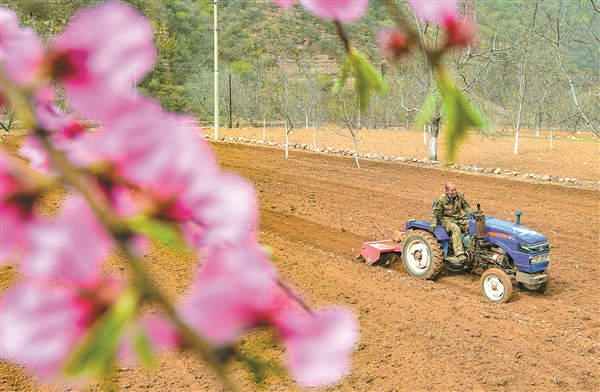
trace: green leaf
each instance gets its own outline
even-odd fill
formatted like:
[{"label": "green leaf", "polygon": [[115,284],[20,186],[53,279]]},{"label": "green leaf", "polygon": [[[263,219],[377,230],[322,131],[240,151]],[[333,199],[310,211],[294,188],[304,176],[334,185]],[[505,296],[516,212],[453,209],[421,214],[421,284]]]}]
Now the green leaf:
[{"label": "green leaf", "polygon": [[355,88],[358,97],[360,110],[364,114],[367,110],[372,92],[380,92],[384,91],[386,87],[384,82],[373,66],[368,61],[363,55],[358,52],[354,51],[349,55],[352,59],[352,64],[355,80]]},{"label": "green leaf", "polygon": [[145,234],[153,240],[164,244],[176,250],[186,251],[187,247],[180,231],[177,225],[163,220],[150,217],[146,215],[139,215],[128,220],[127,223],[131,229],[137,232]]},{"label": "green leaf", "polygon": [[446,154],[446,160],[450,162],[454,160],[455,153],[459,143],[465,136],[468,129],[486,128],[488,122],[471,103],[465,95],[449,79],[445,73],[439,72],[437,75],[437,83],[441,93],[443,102],[443,115],[447,133]]},{"label": "green leaf", "polygon": [[136,313],[140,298],[139,293],[133,289],[126,290],[107,312],[98,320],[91,327],[85,340],[82,345],[77,348],[67,363],[65,369],[65,373],[71,376],[75,376],[83,374],[95,375],[106,374],[110,369],[119,341],[124,329],[131,321]]},{"label": "green leaf", "polygon": [[350,70],[352,66],[350,57],[348,57],[344,63],[338,80],[332,88],[332,94],[336,94],[342,89],[345,84],[350,72]]},{"label": "green leaf", "polygon": [[434,115],[437,104],[441,101],[441,97],[438,88],[432,88],[429,93],[427,98],[416,121],[416,125],[421,126],[429,123]]},{"label": "green leaf", "polygon": [[145,335],[140,329],[136,329],[135,333],[134,342],[134,346],[142,364],[150,367],[156,365],[156,360],[149,342]]},{"label": "green leaf", "polygon": [[285,368],[275,360],[270,359],[268,360],[264,360],[254,355],[251,356],[246,353],[238,352],[238,359],[246,366],[253,377],[254,382],[258,384],[262,383],[267,377],[269,372],[270,373],[276,376],[282,376],[285,372]]}]

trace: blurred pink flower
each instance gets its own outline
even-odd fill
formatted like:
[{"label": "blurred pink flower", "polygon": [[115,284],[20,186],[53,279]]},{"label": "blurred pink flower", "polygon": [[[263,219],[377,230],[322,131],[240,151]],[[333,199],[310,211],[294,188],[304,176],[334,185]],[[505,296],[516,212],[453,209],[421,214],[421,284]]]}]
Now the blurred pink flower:
[{"label": "blurred pink flower", "polygon": [[41,63],[43,58],[43,48],[40,40],[32,29],[19,27],[17,15],[11,10],[0,6],[0,61],[8,77],[18,84],[24,85],[31,82]]},{"label": "blurred pink flower", "polygon": [[438,24],[442,24],[446,18],[451,17],[455,18],[458,13],[458,0],[407,0],[421,21],[426,22],[433,22]]},{"label": "blurred pink flower", "polygon": [[4,151],[0,149],[0,196],[2,201],[4,201],[4,198],[17,191],[20,187],[18,179],[18,175],[15,171],[13,164],[9,158]]},{"label": "blurred pink flower", "polygon": [[101,274],[101,264],[109,248],[110,244],[107,233],[97,222],[95,217],[83,198],[78,196],[69,196],[65,201],[62,215],[54,221],[45,221],[30,225],[27,231],[27,249],[21,264],[22,272],[30,278],[62,282],[83,285],[90,284],[98,280]]},{"label": "blurred pink flower", "polygon": [[206,141],[197,137],[197,129],[193,123],[167,114],[155,103],[149,100],[139,100],[122,106],[103,130],[81,136],[71,147],[71,157],[82,166],[98,161],[106,161],[113,164],[117,175],[147,191],[160,201],[171,201],[172,206],[167,213],[169,218],[185,223],[186,234],[193,234],[195,246],[213,245],[226,242],[232,244],[244,239],[256,228],[257,214],[256,196],[251,185],[239,177],[219,171],[213,154]]},{"label": "blurred pink flower", "polygon": [[287,301],[275,283],[273,267],[264,254],[257,246],[242,246],[237,247],[218,248],[211,250],[204,261],[189,293],[179,305],[178,310],[182,317],[205,338],[216,344],[224,345],[233,343],[242,333],[261,322],[266,321]]},{"label": "blurred pink flower", "polygon": [[148,21],[129,6],[119,2],[108,2],[77,13],[65,31],[58,38],[50,54],[51,71],[53,75],[63,81],[73,107],[81,114],[91,119],[98,120],[108,119],[113,111],[119,107],[122,99],[135,96],[135,83],[149,71],[155,61],[156,53],[153,43],[152,29]]},{"label": "blurred pink flower", "polygon": [[94,282],[86,283],[86,276],[81,275],[82,280],[75,279],[64,285],[55,285],[42,279],[31,280],[30,283],[18,285],[10,289],[3,298],[0,310],[0,357],[13,361],[32,369],[39,375],[46,378],[57,376],[89,327],[109,309],[125,288],[122,280],[108,276],[100,277]]},{"label": "blurred pink flower", "polygon": [[150,315],[144,316],[137,322],[141,325],[141,328],[147,337],[155,352],[160,352],[180,346],[182,342],[182,339],[176,328],[170,320],[163,315]]},{"label": "blurred pink flower", "polygon": [[182,195],[182,203],[190,210],[191,220],[198,224],[203,234],[203,245],[209,246],[227,244],[232,245],[244,240],[256,229],[257,215],[257,203],[254,188],[240,177],[231,174],[221,173],[220,175],[207,178],[197,178]]},{"label": "blurred pink flower", "polygon": [[76,292],[69,288],[30,284],[13,287],[3,296],[0,317],[0,356],[4,359],[14,361],[35,371],[41,376],[49,377],[57,373],[73,348],[88,326],[88,319],[91,309],[87,303],[77,296]]},{"label": "blurred pink flower", "polygon": [[216,171],[215,159],[206,142],[196,137],[197,128],[181,121],[177,118],[164,112],[155,102],[146,99],[135,101],[122,101],[121,106],[113,115],[110,121],[103,130],[85,135],[77,141],[70,156],[80,165],[86,165],[98,161],[108,161],[114,164],[117,174],[138,186],[151,191],[156,197],[168,198],[183,192],[196,177],[202,177]]},{"label": "blurred pink flower", "polygon": [[14,205],[13,203],[8,203],[3,200],[0,206],[0,265],[4,264],[16,249],[24,245],[24,233],[27,222],[27,219],[23,217],[19,207]]},{"label": "blurred pink flower", "polygon": [[25,138],[23,146],[18,150],[19,155],[29,160],[29,163],[32,168],[37,171],[44,174],[49,173],[51,169],[51,162],[49,157],[42,145],[37,137],[38,136],[30,135]]},{"label": "blurred pink flower", "polygon": [[84,132],[84,127],[71,116],[64,113],[56,106],[54,88],[51,86],[46,86],[35,93],[35,113],[38,124],[46,131],[52,132],[53,141],[60,143],[71,139],[79,135]]},{"label": "blurred pink flower", "polygon": [[[335,19],[340,21],[349,23],[358,20],[364,13],[368,5],[368,0],[299,0],[303,7],[310,11],[321,18],[330,19]],[[292,0],[272,0],[284,8],[290,7],[296,2]]]},{"label": "blurred pink flower", "polygon": [[134,363],[139,359],[135,348],[135,333],[142,333],[150,345],[153,353],[159,353],[180,347],[183,342],[182,338],[177,329],[168,318],[163,315],[146,315],[139,318],[126,329],[123,334],[118,349],[118,358],[127,363]]},{"label": "blurred pink flower", "polygon": [[310,314],[294,311],[281,315],[278,325],[286,346],[287,361],[293,377],[298,383],[307,387],[323,387],[339,381],[350,372],[351,353],[358,340],[358,329],[356,319],[349,310],[337,307],[322,309]]},{"label": "blurred pink flower", "polygon": [[25,190],[23,185],[20,180],[20,176],[14,168],[12,163],[6,154],[0,149],[0,265],[5,262],[8,257],[10,257],[15,249],[21,247],[25,244],[25,233],[27,225],[35,219],[32,212],[33,197]]},{"label": "blurred pink flower", "polygon": [[292,6],[295,2],[296,4],[296,0],[271,0],[284,8],[288,8]]},{"label": "blurred pink flower", "polygon": [[475,36],[475,24],[467,18],[460,20],[453,17],[448,17],[443,20],[443,25],[446,32],[446,40],[444,45],[447,47],[465,47],[473,43]]},{"label": "blurred pink flower", "polygon": [[409,37],[405,32],[390,28],[379,30],[378,37],[378,44],[381,52],[389,61],[394,62],[398,61],[400,58],[409,54],[411,49],[411,42]]}]

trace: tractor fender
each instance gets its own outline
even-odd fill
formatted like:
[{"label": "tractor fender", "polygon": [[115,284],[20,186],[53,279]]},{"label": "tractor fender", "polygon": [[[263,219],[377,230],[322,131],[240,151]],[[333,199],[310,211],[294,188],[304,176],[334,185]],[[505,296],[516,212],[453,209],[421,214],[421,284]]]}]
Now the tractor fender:
[{"label": "tractor fender", "polygon": [[[408,220],[405,226],[406,230],[413,229],[417,229],[422,230],[429,231],[429,222],[422,220]],[[438,224],[434,230],[433,234],[437,240],[441,242],[450,240],[450,238],[444,227]]]}]

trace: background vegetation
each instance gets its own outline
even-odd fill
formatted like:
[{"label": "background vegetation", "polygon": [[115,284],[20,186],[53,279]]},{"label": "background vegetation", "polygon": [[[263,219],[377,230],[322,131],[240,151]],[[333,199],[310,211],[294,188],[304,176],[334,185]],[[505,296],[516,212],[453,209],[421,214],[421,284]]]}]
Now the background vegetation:
[{"label": "background vegetation", "polygon": [[[447,65],[459,84],[497,129],[539,128],[598,131],[600,122],[600,12],[596,0],[580,1],[505,1],[465,0],[462,4],[478,25],[478,46],[449,56]],[[219,32],[221,111],[222,125],[229,126],[229,74],[231,79],[233,125],[248,125],[289,119],[296,127],[335,123],[343,124],[349,113],[330,91],[337,76],[344,53],[332,23],[315,18],[297,5],[286,11],[267,1],[219,0]],[[211,0],[132,0],[128,2],[153,21],[159,58],[154,70],[139,83],[143,93],[157,97],[166,110],[192,113],[202,122],[213,121],[213,6]],[[359,127],[385,128],[407,126],[414,123],[432,82],[422,61],[399,62],[396,66],[383,62],[376,46],[377,31],[391,23],[383,0],[371,0],[371,8],[359,22],[346,27],[353,45],[366,55],[382,74],[389,87],[386,92],[373,97],[368,114],[357,120]],[[76,10],[98,2],[93,0],[56,1],[40,0],[3,1],[19,12],[22,21],[50,40]],[[436,26],[424,26],[425,38],[432,41],[444,39]]]}]

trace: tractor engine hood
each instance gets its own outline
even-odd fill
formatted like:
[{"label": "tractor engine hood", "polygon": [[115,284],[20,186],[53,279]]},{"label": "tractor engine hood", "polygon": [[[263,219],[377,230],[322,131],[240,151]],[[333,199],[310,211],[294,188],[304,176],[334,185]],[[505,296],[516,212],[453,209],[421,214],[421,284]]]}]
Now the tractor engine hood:
[{"label": "tractor engine hood", "polygon": [[[486,232],[486,236],[494,236],[501,237],[502,234],[511,236],[513,240],[519,243],[532,244],[547,241],[547,237],[533,230],[518,224],[493,217],[486,217],[485,220]],[[493,234],[501,234],[500,236]]]}]

